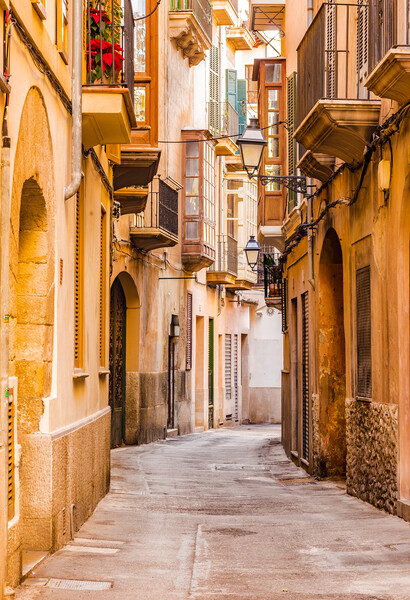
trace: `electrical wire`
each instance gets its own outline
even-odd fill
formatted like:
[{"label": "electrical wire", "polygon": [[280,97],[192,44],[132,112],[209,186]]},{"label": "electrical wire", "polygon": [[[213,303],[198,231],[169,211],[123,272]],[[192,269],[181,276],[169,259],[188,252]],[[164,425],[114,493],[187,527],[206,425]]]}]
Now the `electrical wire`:
[{"label": "electrical wire", "polygon": [[[194,142],[206,142],[216,140],[231,138],[237,138],[241,136],[241,132],[236,134],[226,135],[221,136],[217,136],[209,138],[199,139],[175,140],[159,140],[158,143],[167,144],[182,144]],[[284,121],[280,121],[271,125],[261,128],[261,131],[275,127],[282,124],[287,125],[287,121],[285,119]]]},{"label": "electrical wire", "polygon": [[134,18],[134,21],[138,21],[146,19],[153,15],[159,6],[161,2],[161,0],[158,0],[156,5],[152,11],[148,14],[144,16],[136,18]]}]

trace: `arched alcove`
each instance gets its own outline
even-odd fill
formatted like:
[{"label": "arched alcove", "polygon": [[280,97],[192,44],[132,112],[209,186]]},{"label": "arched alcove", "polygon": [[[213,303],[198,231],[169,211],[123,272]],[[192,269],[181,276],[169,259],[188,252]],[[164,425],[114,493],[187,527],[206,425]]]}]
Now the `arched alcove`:
[{"label": "arched alcove", "polygon": [[320,259],[319,274],[319,428],[320,444],[318,462],[316,469],[320,477],[337,477],[345,475],[346,467],[346,430],[345,407],[346,385],[345,348],[343,293],[343,272],[342,249],[336,232],[332,227],[327,233],[323,243]]}]

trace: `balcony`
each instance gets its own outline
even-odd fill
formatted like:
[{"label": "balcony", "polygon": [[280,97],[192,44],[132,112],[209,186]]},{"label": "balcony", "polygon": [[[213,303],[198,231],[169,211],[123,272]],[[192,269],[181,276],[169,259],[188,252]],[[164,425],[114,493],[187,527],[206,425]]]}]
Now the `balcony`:
[{"label": "balcony", "polygon": [[183,56],[189,60],[189,66],[195,66],[205,59],[205,51],[209,49],[212,43],[212,7],[207,0],[171,0],[169,16],[170,22],[170,37],[175,41],[177,48],[181,49]]},{"label": "balcony", "polygon": [[367,89],[376,95],[383,98],[389,98],[396,101],[401,105],[405,104],[410,99],[410,46],[401,46],[399,47],[391,48],[373,70],[365,83]]},{"label": "balcony", "polygon": [[265,294],[265,302],[267,306],[272,306],[281,310],[282,284],[282,268],[279,264],[279,252],[273,247],[265,246],[261,248],[257,269],[258,278],[257,283],[258,286],[263,287]]},{"label": "balcony", "polygon": [[133,243],[137,249],[148,251],[160,248],[175,246],[178,242],[178,191],[159,178],[155,178],[151,185],[151,189],[148,195],[148,201],[144,212],[138,215],[136,227],[130,228],[130,236]]},{"label": "balcony", "polygon": [[123,188],[114,192],[114,200],[120,203],[121,211],[121,215],[128,214],[137,214],[145,210],[148,198],[148,188],[135,188],[131,187],[129,188]]},{"label": "balcony", "polygon": [[336,156],[349,164],[356,164],[361,161],[364,149],[379,121],[380,101],[370,99],[364,84],[368,69],[367,46],[362,46],[360,40],[366,39],[366,35],[359,35],[367,23],[367,5],[347,4],[323,4],[317,14],[298,48],[298,86],[297,129],[294,135],[297,141],[314,153]]},{"label": "balcony", "polygon": [[237,112],[228,101],[220,102],[212,101],[208,103],[208,128],[210,132],[214,137],[221,136],[228,136],[218,140],[215,149],[216,156],[235,156],[238,151],[238,147],[232,138],[236,140],[239,130],[239,116]]},{"label": "balcony", "polygon": [[255,39],[247,28],[243,26],[239,27],[228,27],[226,30],[226,41],[231,43],[235,50],[238,51],[244,50],[245,51],[254,49],[255,43]]},{"label": "balcony", "polygon": [[315,154],[309,150],[305,152],[305,153],[297,165],[297,167],[305,176],[324,182],[326,181],[333,175],[334,157],[323,154]]},{"label": "balcony", "polygon": [[98,145],[128,143],[131,137],[131,128],[137,125],[133,108],[133,89],[134,81],[133,58],[133,37],[134,25],[131,0],[123,0],[123,6],[112,2],[112,5],[104,4],[102,0],[95,2],[88,0],[85,17],[86,24],[85,75],[82,98],[83,143],[86,149]]},{"label": "balcony", "polygon": [[284,0],[279,1],[275,0],[250,0],[250,22],[252,31],[257,31],[276,30],[283,31],[284,26],[285,12],[286,4]]},{"label": "balcony", "polygon": [[213,0],[212,5],[213,18],[216,25],[221,26],[232,26],[237,23],[238,13],[238,0]]},{"label": "balcony", "polygon": [[218,251],[216,264],[215,262],[207,272],[207,284],[211,286],[215,286],[219,284],[226,285],[230,285],[234,284],[238,270],[238,256],[237,241],[232,237],[228,235],[218,235],[217,247]]}]

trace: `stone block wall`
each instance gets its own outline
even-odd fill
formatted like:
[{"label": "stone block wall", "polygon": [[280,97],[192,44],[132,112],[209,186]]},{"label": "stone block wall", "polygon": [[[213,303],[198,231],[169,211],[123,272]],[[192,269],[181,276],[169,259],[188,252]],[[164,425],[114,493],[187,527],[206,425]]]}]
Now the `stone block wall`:
[{"label": "stone block wall", "polygon": [[346,425],[347,459],[346,478],[347,492],[359,498],[393,514],[397,513],[398,481],[398,406],[394,405],[359,401],[346,399]]}]

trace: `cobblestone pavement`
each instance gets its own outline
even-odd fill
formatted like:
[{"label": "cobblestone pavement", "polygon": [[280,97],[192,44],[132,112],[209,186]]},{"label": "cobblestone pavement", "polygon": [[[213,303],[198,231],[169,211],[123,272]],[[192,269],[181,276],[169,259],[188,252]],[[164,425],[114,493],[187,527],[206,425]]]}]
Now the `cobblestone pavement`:
[{"label": "cobblestone pavement", "polygon": [[145,446],[120,448],[112,452],[112,489],[71,543],[42,563],[17,591],[17,600],[83,600],[234,600],[410,600],[410,525],[347,495],[341,482],[316,482],[286,459],[280,443],[280,426],[264,425],[223,429],[171,439]]}]

